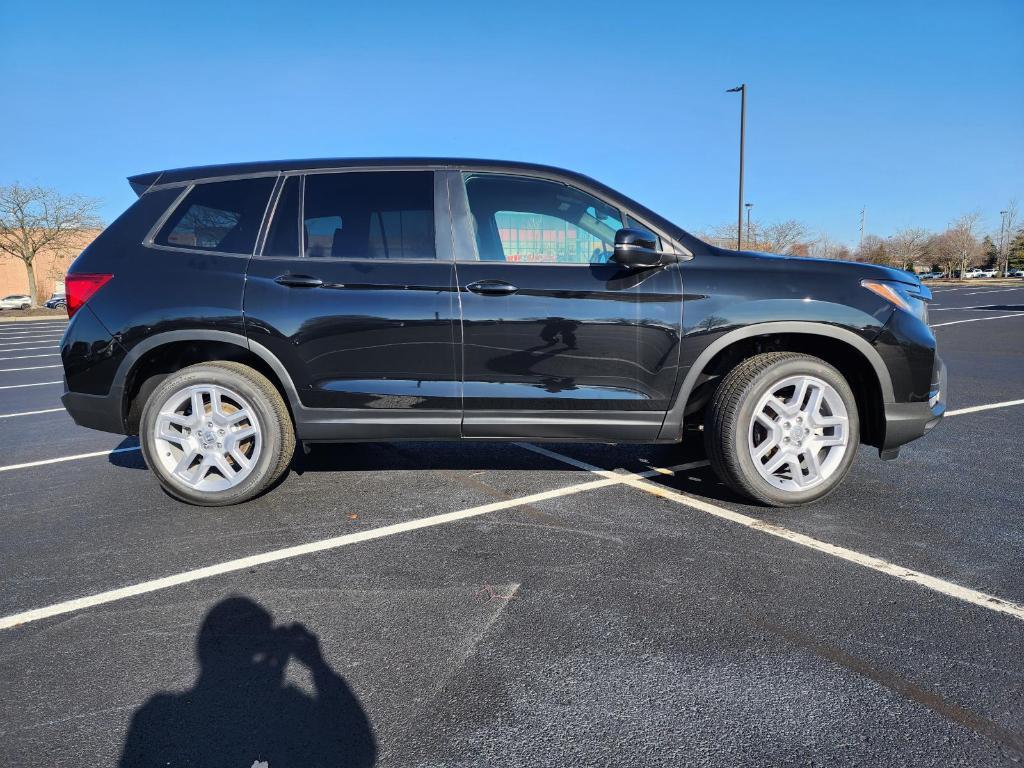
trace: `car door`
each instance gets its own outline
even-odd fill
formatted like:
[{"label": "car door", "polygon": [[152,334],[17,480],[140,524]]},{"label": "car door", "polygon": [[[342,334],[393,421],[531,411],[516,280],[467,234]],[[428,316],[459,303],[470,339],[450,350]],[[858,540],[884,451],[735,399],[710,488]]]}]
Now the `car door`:
[{"label": "car door", "polygon": [[[300,400],[299,434],[302,439],[362,439],[398,437],[458,437],[461,417],[460,384],[456,370],[458,317],[445,184],[438,195],[432,170],[360,170],[324,172],[284,176],[260,255],[249,261],[244,300],[245,325],[249,338],[270,350],[290,372]],[[443,217],[444,226],[436,226],[437,210]]]},{"label": "car door", "polygon": [[615,232],[626,224],[640,226],[615,205],[558,179],[469,171],[448,174],[463,336],[463,434],[468,437],[543,437],[555,439],[652,440],[658,435],[676,379],[681,325],[681,278],[676,266],[631,271],[611,261]]}]

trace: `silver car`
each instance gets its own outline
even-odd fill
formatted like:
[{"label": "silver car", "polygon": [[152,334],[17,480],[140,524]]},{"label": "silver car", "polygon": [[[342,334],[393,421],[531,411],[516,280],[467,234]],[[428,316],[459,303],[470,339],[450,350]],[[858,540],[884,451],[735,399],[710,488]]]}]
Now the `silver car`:
[{"label": "silver car", "polygon": [[17,309],[24,310],[30,308],[31,304],[31,300],[29,296],[25,295],[9,295],[0,300],[0,309]]}]

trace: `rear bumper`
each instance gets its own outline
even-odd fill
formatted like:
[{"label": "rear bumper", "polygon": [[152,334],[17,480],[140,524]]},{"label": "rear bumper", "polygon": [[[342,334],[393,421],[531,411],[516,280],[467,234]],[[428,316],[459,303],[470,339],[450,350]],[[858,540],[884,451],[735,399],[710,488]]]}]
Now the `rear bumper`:
[{"label": "rear bumper", "polygon": [[121,412],[121,404],[120,389],[107,395],[94,395],[75,392],[65,392],[62,396],[61,400],[65,408],[77,425],[97,430],[119,434],[126,434]]},{"label": "rear bumper", "polygon": [[939,423],[946,411],[947,385],[947,369],[942,360],[936,355],[932,382],[928,402],[900,403],[885,403],[885,438],[878,452],[883,459],[892,459],[898,457],[899,447],[923,436]]}]

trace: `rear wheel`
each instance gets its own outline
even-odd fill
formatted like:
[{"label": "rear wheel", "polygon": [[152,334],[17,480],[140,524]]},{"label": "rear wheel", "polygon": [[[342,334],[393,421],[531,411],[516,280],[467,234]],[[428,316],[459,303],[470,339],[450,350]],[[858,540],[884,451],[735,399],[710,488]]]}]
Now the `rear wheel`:
[{"label": "rear wheel", "polygon": [[287,408],[279,392],[265,376],[247,366],[230,362],[213,362],[189,366],[169,376],[157,386],[146,401],[140,425],[140,440],[145,458],[166,491],[178,499],[197,505],[218,506],[240,503],[256,496],[281,477],[290,463],[295,447],[294,431]]},{"label": "rear wheel", "polygon": [[742,362],[724,378],[709,405],[705,425],[706,448],[713,468],[721,479],[736,492],[775,507],[804,504],[827,495],[839,485],[850,469],[859,443],[859,421],[855,398],[845,378],[834,368],[818,358],[798,353],[779,352],[759,354]]}]

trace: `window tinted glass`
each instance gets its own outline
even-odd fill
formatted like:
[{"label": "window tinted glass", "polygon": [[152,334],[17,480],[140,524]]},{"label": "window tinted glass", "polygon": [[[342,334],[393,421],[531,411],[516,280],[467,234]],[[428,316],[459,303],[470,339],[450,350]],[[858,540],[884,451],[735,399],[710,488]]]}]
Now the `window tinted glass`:
[{"label": "window tinted glass", "polygon": [[619,211],[585,192],[556,182],[499,175],[476,174],[465,176],[469,206],[475,220],[480,259],[516,262],[584,264],[607,262],[613,253],[615,232],[623,226]]},{"label": "window tinted glass", "polygon": [[390,172],[356,172],[333,174],[311,174],[307,176],[304,209],[305,252],[307,256],[366,259],[436,259],[434,241],[433,172]]},{"label": "window tinted glass", "polygon": [[274,184],[274,178],[265,177],[198,184],[179,205],[155,239],[156,244],[228,253],[252,253],[271,190]]},{"label": "window tinted glass", "polygon": [[277,203],[273,221],[263,251],[263,256],[278,257],[296,257],[300,254],[299,237],[299,206],[301,178],[294,175],[286,180]]}]

